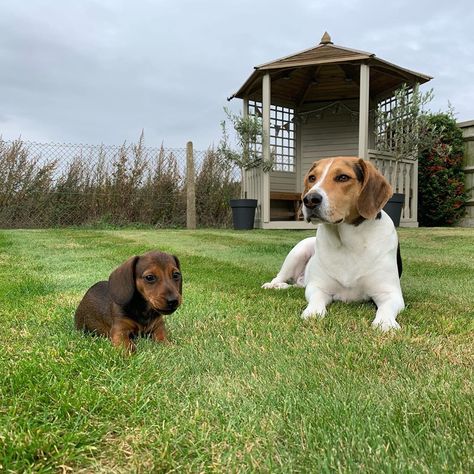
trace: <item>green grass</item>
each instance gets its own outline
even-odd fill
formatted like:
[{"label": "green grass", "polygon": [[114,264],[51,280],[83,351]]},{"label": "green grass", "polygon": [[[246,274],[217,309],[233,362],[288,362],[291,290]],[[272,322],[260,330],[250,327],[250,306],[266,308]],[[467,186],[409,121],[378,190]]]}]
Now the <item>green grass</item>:
[{"label": "green grass", "polygon": [[[369,327],[376,310],[371,304],[332,304],[325,320],[304,322],[298,317],[305,304],[303,290],[263,291],[259,285],[274,276],[291,246],[313,232],[204,230],[195,232],[180,230],[63,230],[0,231],[0,472],[371,472],[474,472],[473,368],[474,364],[474,231],[469,229],[400,229],[404,269],[402,283],[407,309],[398,317],[402,330],[385,335]],[[124,357],[105,339],[85,336],[73,329],[73,312],[87,288],[107,275],[127,257],[155,248],[175,253],[180,257],[184,279],[184,305],[168,319],[171,345],[159,345],[147,340],[139,340],[136,356]]]}]

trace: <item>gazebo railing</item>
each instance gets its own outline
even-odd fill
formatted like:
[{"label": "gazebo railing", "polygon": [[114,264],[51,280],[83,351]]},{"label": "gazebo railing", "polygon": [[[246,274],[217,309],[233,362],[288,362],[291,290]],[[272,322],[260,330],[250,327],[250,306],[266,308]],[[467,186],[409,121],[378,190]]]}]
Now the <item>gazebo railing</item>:
[{"label": "gazebo railing", "polygon": [[[387,179],[396,193],[403,193],[405,196],[401,219],[401,226],[409,227],[418,225],[417,214],[418,178],[418,162],[406,159],[396,160],[393,154],[373,150],[369,150],[369,158],[375,166]],[[260,168],[245,170],[242,174],[243,181],[242,192],[242,197],[258,200],[258,206],[256,212],[256,226],[261,225],[262,213],[261,204],[264,198],[263,193],[263,173]]]},{"label": "gazebo railing", "polygon": [[407,159],[401,159],[397,160],[393,154],[374,150],[369,150],[369,158],[377,169],[382,173],[392,186],[395,193],[404,193],[405,199],[401,219],[401,226],[417,226],[417,207],[418,185],[418,162]]}]

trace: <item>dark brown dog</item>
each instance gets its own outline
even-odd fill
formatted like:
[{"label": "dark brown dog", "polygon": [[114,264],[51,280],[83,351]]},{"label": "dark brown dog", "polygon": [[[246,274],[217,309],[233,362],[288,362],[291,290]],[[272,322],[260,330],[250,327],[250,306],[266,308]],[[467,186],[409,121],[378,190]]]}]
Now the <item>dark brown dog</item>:
[{"label": "dark brown dog", "polygon": [[136,349],[131,338],[140,335],[147,335],[156,341],[167,342],[165,325],[163,315],[170,314],[174,312],[182,302],[182,279],[178,257],[157,251],[152,251],[140,256],[132,257],[111,273],[108,281],[101,281],[92,286],[86,293],[75,312],[75,324],[77,329],[109,337],[115,346],[123,346],[127,351],[132,352]]}]

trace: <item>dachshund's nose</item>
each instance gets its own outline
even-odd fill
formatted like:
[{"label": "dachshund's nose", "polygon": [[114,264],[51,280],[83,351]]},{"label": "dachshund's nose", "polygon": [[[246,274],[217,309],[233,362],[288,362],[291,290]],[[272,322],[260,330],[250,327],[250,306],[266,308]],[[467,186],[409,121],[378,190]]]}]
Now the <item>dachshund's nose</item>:
[{"label": "dachshund's nose", "polygon": [[167,305],[169,310],[175,310],[179,305],[179,301],[177,298],[173,297],[167,299]]},{"label": "dachshund's nose", "polygon": [[309,208],[312,209],[320,205],[322,201],[322,195],[316,192],[311,192],[313,193],[309,193],[304,196],[303,201],[304,205]]}]

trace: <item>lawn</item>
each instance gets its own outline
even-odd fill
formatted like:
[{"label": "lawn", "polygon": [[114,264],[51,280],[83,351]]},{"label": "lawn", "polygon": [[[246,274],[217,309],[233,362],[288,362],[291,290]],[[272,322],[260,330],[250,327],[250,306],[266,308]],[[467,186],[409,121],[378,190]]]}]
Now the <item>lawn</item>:
[{"label": "lawn", "polygon": [[[371,472],[474,472],[474,229],[400,229],[404,271],[402,283],[407,309],[399,316],[400,332],[383,334],[370,328],[376,310],[370,303],[331,305],[326,319],[304,322],[299,316],[304,306],[304,290],[264,291],[259,286],[275,275],[287,251],[300,239],[314,232],[202,230],[0,230],[0,471],[5,472]],[[129,256],[156,248],[179,255],[184,279],[184,305],[167,319],[171,343],[167,346],[140,339],[135,356],[125,357],[105,339],[85,336],[73,329],[73,312],[87,288],[108,274]]]}]

